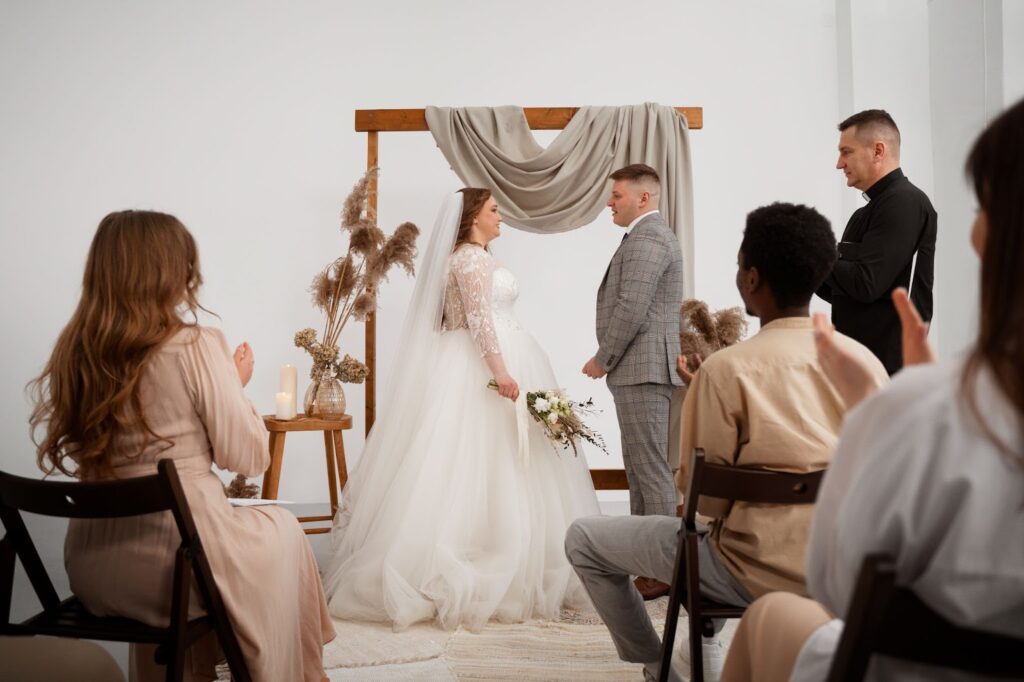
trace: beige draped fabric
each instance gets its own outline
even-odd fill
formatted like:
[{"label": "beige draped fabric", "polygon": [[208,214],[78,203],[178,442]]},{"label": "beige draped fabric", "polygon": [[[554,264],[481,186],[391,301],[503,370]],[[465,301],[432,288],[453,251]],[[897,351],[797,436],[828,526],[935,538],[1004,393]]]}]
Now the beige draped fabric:
[{"label": "beige draped fabric", "polygon": [[466,185],[491,188],[508,225],[532,232],[555,233],[575,229],[593,222],[606,204],[611,181],[607,177],[618,168],[633,163],[645,163],[656,169],[662,178],[661,212],[676,233],[683,252],[685,298],[693,297],[693,225],[692,180],[686,119],[671,107],[650,103],[619,107],[596,106],[580,108],[557,138],[546,148],[537,144],[520,106],[454,108],[426,107],[426,120],[434,139],[456,174]]}]

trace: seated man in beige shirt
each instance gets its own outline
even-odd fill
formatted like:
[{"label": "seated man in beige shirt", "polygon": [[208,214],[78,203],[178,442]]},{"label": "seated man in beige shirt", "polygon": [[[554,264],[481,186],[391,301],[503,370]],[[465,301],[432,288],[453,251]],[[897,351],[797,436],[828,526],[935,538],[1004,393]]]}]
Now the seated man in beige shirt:
[{"label": "seated man in beige shirt", "polygon": [[[694,373],[683,407],[680,467],[676,481],[680,490],[685,490],[689,456],[694,448],[704,448],[708,462],[780,471],[805,472],[825,468],[831,458],[845,411],[843,400],[818,365],[809,308],[810,297],[829,273],[836,258],[836,243],[828,221],[811,207],[777,203],[750,212],[739,253],[736,283],[748,314],[760,318],[761,330],[748,340],[713,354]],[[565,552],[610,631],[621,659],[644,664],[645,676],[657,678],[660,642],[629,576],[642,574],[669,583],[673,576],[679,519],[665,516],[632,517],[591,517],[578,520],[567,531]],[[804,559],[812,512],[812,506],[770,506],[717,501],[700,509],[713,518],[699,548],[701,593],[715,601],[743,606],[766,592],[783,589],[804,594]],[[836,341],[869,364],[880,386],[889,379],[883,366],[866,347],[838,333]],[[707,679],[714,679],[724,657],[716,639],[704,641]]]}]

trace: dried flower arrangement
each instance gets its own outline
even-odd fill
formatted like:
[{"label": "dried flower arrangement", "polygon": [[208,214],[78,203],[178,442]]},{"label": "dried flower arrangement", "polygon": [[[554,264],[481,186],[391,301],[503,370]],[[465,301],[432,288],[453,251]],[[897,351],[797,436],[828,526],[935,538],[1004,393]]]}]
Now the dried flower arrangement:
[{"label": "dried flower arrangement", "polygon": [[735,344],[747,331],[747,322],[741,308],[737,307],[719,310],[711,314],[705,302],[694,299],[688,299],[683,302],[680,313],[683,321],[683,330],[680,335],[681,353],[689,357],[694,354],[698,354],[703,358],[722,348]]},{"label": "dried flower arrangement", "polygon": [[325,313],[326,320],[323,334],[318,341],[315,328],[307,328],[295,333],[294,344],[307,351],[313,359],[310,377],[316,384],[326,377],[336,377],[345,383],[361,383],[367,375],[367,366],[347,354],[339,361],[338,340],[347,322],[351,319],[362,321],[377,308],[377,292],[382,281],[386,281],[388,271],[397,264],[410,275],[414,275],[414,261],[419,230],[412,222],[403,222],[388,238],[376,223],[376,214],[368,206],[371,188],[378,169],[374,168],[367,171],[355,185],[345,201],[341,217],[341,233],[348,236],[348,244],[344,254],[330,263],[314,277],[310,289],[313,305]]}]

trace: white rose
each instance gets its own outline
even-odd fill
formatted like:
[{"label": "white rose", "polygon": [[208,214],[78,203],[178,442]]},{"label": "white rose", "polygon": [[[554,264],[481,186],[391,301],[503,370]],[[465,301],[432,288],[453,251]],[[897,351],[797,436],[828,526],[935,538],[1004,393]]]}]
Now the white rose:
[{"label": "white rose", "polygon": [[549,401],[541,397],[537,397],[534,403],[534,408],[539,412],[545,412],[550,409],[550,405]]},{"label": "white rose", "polygon": [[552,412],[547,416],[547,420],[552,426],[558,422],[559,416],[557,412]]}]

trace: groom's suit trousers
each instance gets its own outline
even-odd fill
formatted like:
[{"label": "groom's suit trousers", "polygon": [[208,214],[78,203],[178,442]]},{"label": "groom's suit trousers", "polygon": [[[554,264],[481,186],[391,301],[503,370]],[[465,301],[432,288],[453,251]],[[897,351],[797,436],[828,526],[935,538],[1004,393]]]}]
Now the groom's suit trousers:
[{"label": "groom's suit trousers", "polygon": [[667,453],[671,400],[674,387],[668,384],[646,383],[620,386],[610,385],[620,429],[623,458],[630,494],[630,510],[632,515],[675,515],[678,495]]}]

